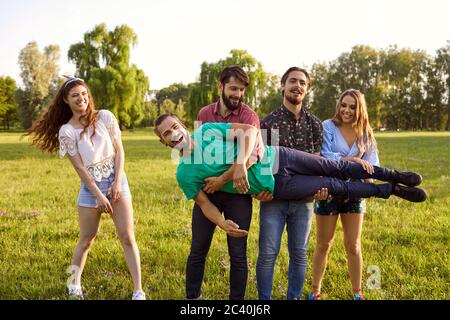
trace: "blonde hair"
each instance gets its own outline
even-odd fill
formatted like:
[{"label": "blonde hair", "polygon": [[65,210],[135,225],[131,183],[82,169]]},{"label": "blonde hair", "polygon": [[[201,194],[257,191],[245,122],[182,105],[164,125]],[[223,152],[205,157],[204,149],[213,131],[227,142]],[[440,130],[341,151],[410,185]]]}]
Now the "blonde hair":
[{"label": "blonde hair", "polygon": [[343,122],[340,114],[340,110],[342,102],[345,96],[350,96],[354,98],[356,102],[356,108],[355,119],[352,125],[356,132],[356,141],[358,149],[358,157],[362,156],[364,152],[371,152],[372,150],[376,150],[377,146],[373,131],[370,125],[369,120],[366,101],[363,93],[358,90],[354,89],[347,89],[342,93],[337,102],[336,106],[336,110],[335,114],[332,119],[336,126],[340,126]]}]

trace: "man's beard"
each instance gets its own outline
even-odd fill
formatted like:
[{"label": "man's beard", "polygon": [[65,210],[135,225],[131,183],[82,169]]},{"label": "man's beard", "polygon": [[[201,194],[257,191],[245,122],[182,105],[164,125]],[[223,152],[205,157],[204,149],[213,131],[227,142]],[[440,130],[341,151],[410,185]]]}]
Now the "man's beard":
[{"label": "man's beard", "polygon": [[296,105],[297,105],[301,104],[303,100],[301,96],[300,95],[296,98],[292,96],[288,95],[285,94],[286,101],[287,99],[291,104]]},{"label": "man's beard", "polygon": [[231,100],[226,97],[224,93],[224,90],[222,90],[222,99],[224,103],[227,108],[228,109],[232,111],[238,109],[242,101],[242,99],[239,99],[238,103],[235,106],[231,101]]}]

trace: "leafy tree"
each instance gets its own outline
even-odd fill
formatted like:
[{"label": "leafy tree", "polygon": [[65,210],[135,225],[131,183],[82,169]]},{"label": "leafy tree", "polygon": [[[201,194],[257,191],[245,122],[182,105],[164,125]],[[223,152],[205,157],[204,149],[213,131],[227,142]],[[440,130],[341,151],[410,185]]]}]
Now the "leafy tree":
[{"label": "leafy tree", "polygon": [[424,110],[422,107],[425,103],[425,95],[424,88],[426,84],[426,80],[424,76],[426,71],[426,61],[429,58],[425,52],[419,50],[415,51],[408,49],[399,49],[395,46],[391,46],[385,53],[383,64],[383,75],[387,81],[387,87],[385,101],[387,107],[384,116],[384,123],[390,128],[395,130],[400,128],[409,129],[422,129],[421,125],[424,115]]},{"label": "leafy tree", "polygon": [[200,82],[196,82],[188,85],[189,91],[188,90],[187,107],[187,117],[192,120],[196,120],[197,114],[201,107],[205,106],[204,91],[201,90],[201,86]]},{"label": "leafy tree", "polygon": [[172,100],[168,99],[165,99],[160,106],[160,114],[169,113],[175,114],[180,120],[185,121],[186,121],[186,113],[184,109],[184,104],[181,99],[179,100],[178,104],[175,104]]},{"label": "leafy tree", "polygon": [[268,74],[267,79],[266,88],[263,96],[261,100],[261,107],[257,110],[260,118],[262,119],[268,114],[279,107],[282,103],[283,99],[281,92],[280,81],[280,77],[272,74]]},{"label": "leafy tree", "polygon": [[126,25],[117,26],[114,30],[108,31],[105,24],[100,24],[84,35],[84,41],[71,46],[68,53],[69,60],[75,63],[77,70],[77,75],[85,80],[89,85],[99,108],[105,108],[113,112],[118,119],[121,128],[127,127],[131,128],[137,125],[145,118],[145,98],[149,90],[149,82],[144,72],[135,65],[130,65],[130,53],[131,47],[137,45],[137,36],[131,28]]},{"label": "leafy tree", "polygon": [[155,102],[156,101],[146,101],[145,104],[145,108],[144,117],[141,123],[141,125],[145,127],[149,127],[153,126],[154,122],[156,119],[158,115],[158,107]]},{"label": "leafy tree", "polygon": [[443,129],[450,130],[450,41],[447,41],[447,45],[437,50],[436,56],[434,60],[434,73],[438,88],[438,93],[435,98],[435,104],[437,108],[437,121],[439,124],[439,129]]},{"label": "leafy tree", "polygon": [[179,101],[180,99],[184,101],[187,101],[189,90],[188,86],[181,83],[174,83],[166,87],[161,89],[156,92],[156,103],[160,106],[165,99],[169,99],[173,101]]},{"label": "leafy tree", "polygon": [[46,105],[50,95],[55,89],[59,82],[58,75],[59,69],[58,62],[60,54],[59,46],[55,45],[50,45],[44,48],[44,52],[40,53],[37,42],[30,42],[21,51],[19,57],[19,63],[21,70],[21,77],[25,88],[18,90],[17,95],[19,107],[19,116],[23,127],[26,129],[30,127],[32,122]]},{"label": "leafy tree", "polygon": [[343,53],[335,60],[328,63],[316,63],[312,69],[313,80],[312,95],[312,111],[322,119],[331,117],[335,111],[335,103],[340,93],[349,88],[354,88],[363,92],[366,98],[370,120],[374,128],[386,127],[390,129],[410,129],[408,130],[435,128],[444,128],[448,119],[447,115],[448,97],[448,72],[446,59],[448,52],[443,48],[439,49],[435,59],[420,50],[402,49],[392,46],[384,50],[376,50],[367,46],[354,46],[351,51]]},{"label": "leafy tree", "polygon": [[9,130],[11,125],[17,118],[17,105],[15,100],[16,84],[15,80],[8,76],[4,77],[0,77],[0,120],[3,124],[4,128]]},{"label": "leafy tree", "polygon": [[336,101],[338,97],[340,89],[334,85],[331,79],[333,74],[332,74],[331,70],[336,68],[330,63],[317,63],[313,65],[311,72],[313,80],[311,90],[309,94],[311,102],[311,111],[322,120],[330,118],[334,115]]}]

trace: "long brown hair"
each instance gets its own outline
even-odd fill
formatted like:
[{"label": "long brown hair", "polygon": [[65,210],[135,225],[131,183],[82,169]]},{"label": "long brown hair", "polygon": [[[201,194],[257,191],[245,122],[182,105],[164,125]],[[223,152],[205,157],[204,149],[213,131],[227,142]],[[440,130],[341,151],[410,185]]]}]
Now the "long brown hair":
[{"label": "long brown hair", "polygon": [[91,139],[95,135],[96,129],[95,125],[97,112],[95,109],[95,104],[89,89],[85,82],[81,79],[69,79],[60,88],[47,109],[40,116],[37,121],[34,121],[32,126],[25,135],[31,135],[32,139],[31,143],[40,149],[47,152],[52,153],[58,150],[59,146],[59,141],[58,136],[60,128],[72,118],[73,114],[69,106],[65,101],[70,91],[73,87],[81,85],[85,87],[88,93],[89,101],[85,114],[80,117],[80,120],[85,119],[82,132],[80,134],[80,139],[84,133],[86,133],[89,127],[93,125],[93,131],[90,137]]},{"label": "long brown hair", "polygon": [[373,131],[370,125],[369,120],[366,101],[363,93],[358,90],[354,89],[347,89],[342,93],[337,102],[335,115],[332,119],[336,126],[340,126],[343,122],[340,113],[341,104],[344,97],[348,95],[354,98],[356,102],[356,108],[355,119],[352,126],[355,130],[357,136],[356,141],[358,149],[358,157],[361,157],[364,152],[371,152],[371,150],[376,150],[377,146]]}]

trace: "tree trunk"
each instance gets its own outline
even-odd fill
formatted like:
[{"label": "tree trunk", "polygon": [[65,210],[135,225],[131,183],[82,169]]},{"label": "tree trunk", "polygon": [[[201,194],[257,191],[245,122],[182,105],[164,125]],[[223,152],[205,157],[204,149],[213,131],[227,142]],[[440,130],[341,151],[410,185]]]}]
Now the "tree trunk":
[{"label": "tree trunk", "polygon": [[450,129],[450,100],[447,105],[447,119],[446,130],[449,131]]}]

